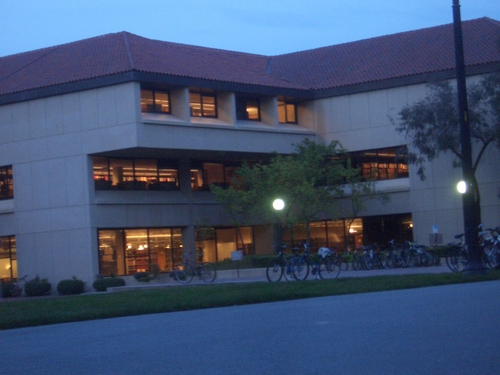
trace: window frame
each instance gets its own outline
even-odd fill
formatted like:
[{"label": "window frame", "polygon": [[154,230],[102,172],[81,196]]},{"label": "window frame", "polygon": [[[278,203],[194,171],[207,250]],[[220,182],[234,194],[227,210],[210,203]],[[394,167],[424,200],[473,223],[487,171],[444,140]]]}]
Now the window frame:
[{"label": "window frame", "polygon": [[[281,124],[298,124],[298,120],[297,103],[293,101],[278,99],[278,122]],[[289,107],[287,106],[293,106],[293,111],[294,121],[289,120],[288,112],[287,108]],[[285,121],[280,121],[280,103],[283,103],[284,109],[284,111]]]},{"label": "window frame", "polygon": [[[146,113],[167,114],[171,114],[171,99],[170,90],[164,89],[158,89],[141,87],[140,92],[141,90],[141,96],[140,94],[141,102],[141,113]],[[148,91],[152,93],[152,110],[148,110],[144,111],[142,109],[142,105],[143,97],[142,95],[143,91]],[[157,93],[167,94],[168,100],[168,111],[165,111],[161,110],[163,107],[161,104],[157,103]],[[160,107],[160,110],[156,108]]]},{"label": "window frame", "polygon": [[[199,118],[218,118],[217,94],[210,92],[211,93],[193,90],[189,90],[189,101],[190,117]],[[209,115],[205,114],[204,103],[204,98],[213,98],[214,104],[213,102],[214,108],[214,115]],[[193,109],[192,103],[195,103],[199,105],[199,115],[196,115]],[[192,95],[199,95],[199,102],[192,101]]]},{"label": "window frame", "polygon": [[[256,97],[252,97],[240,96],[236,95],[236,116],[237,120],[241,120],[261,122],[261,107],[260,98]],[[257,118],[250,118],[248,110],[250,101],[256,103],[257,113]]]},{"label": "window frame", "polygon": [[8,200],[14,198],[14,185],[13,170],[12,165],[8,165],[4,166],[0,166],[0,200]]},{"label": "window frame", "polygon": [[[360,168],[363,178],[367,180],[371,179],[378,181],[405,178],[409,178],[409,172],[408,151],[407,146],[403,145],[401,146],[389,147],[377,149],[359,151],[349,153],[348,157],[351,159],[353,167]],[[394,160],[390,160],[389,159],[380,154],[390,152],[394,152]]]},{"label": "window frame", "polygon": [[[134,159],[128,158],[118,158],[102,156],[93,156],[93,173],[95,190],[119,190],[154,191],[158,190],[163,191],[174,191],[179,190],[179,170],[178,163],[173,160],[162,159],[138,158]],[[131,172],[122,175],[122,181],[113,183],[113,165],[122,163],[130,165]],[[150,168],[149,171],[155,171],[154,175],[151,175],[147,168],[141,173],[137,171],[139,165],[149,161],[155,163],[155,168]],[[102,165],[98,173],[96,166],[96,159],[100,159]],[[168,170],[173,170],[170,177]]]}]

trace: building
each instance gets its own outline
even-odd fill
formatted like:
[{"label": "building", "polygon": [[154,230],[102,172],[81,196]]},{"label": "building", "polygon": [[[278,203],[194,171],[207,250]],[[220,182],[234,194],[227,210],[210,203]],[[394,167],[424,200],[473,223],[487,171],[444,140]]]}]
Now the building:
[{"label": "building", "polygon": [[[129,275],[157,262],[161,269],[170,270],[184,250],[203,244],[206,259],[213,261],[226,258],[241,242],[228,217],[206,187],[211,183],[225,184],[242,161],[263,160],[273,152],[288,153],[305,137],[319,142],[337,140],[354,155],[366,173],[377,171],[378,189],[392,196],[389,205],[373,203],[353,225],[355,243],[406,233],[425,245],[435,225],[446,240],[462,230],[461,201],[454,188],[461,174],[451,168],[451,162],[444,157],[428,166],[428,179],[422,182],[405,159],[406,144],[390,121],[404,105],[424,96],[427,82],[455,78],[452,24],[278,56],[263,56],[146,39],[126,32],[117,33],[0,58],[0,278],[9,279],[19,274],[46,277],[53,283],[75,276],[91,283],[97,274]],[[486,18],[463,22],[464,41],[468,80],[474,80],[484,74],[500,69],[500,22]],[[499,181],[498,150],[491,148],[478,173],[483,194],[483,218],[489,225],[499,225]],[[241,231],[250,253],[270,252],[272,224],[258,223]],[[325,220],[313,224],[313,237],[317,245],[332,245],[345,236],[345,223]]]}]

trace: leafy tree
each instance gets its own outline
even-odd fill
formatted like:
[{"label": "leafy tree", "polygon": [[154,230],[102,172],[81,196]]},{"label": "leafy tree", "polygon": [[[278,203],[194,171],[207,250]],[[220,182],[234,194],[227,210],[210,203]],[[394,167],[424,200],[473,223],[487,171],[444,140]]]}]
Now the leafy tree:
[{"label": "leafy tree", "polygon": [[256,216],[267,222],[275,222],[277,213],[272,209],[272,203],[275,198],[281,198],[286,202],[285,209],[278,217],[284,226],[300,223],[306,224],[307,238],[309,242],[309,223],[318,218],[319,213],[325,213],[334,218],[339,214],[335,198],[343,195],[345,182],[354,180],[359,181],[360,171],[351,167],[345,160],[345,151],[338,142],[334,141],[326,145],[316,143],[307,139],[295,146],[295,152],[288,155],[274,155],[268,163],[260,163],[252,166],[244,165],[238,169],[230,187],[226,190],[216,186],[211,186],[211,190],[230,212],[235,220],[240,214],[244,214],[248,217]]},{"label": "leafy tree", "polygon": [[[405,136],[410,143],[409,162],[418,166],[418,173],[421,179],[425,180],[425,162],[431,162],[442,154],[448,153],[453,155],[453,168],[460,167],[462,160],[459,119],[456,91],[449,82],[439,82],[428,85],[430,92],[425,98],[410,105],[405,106],[399,113],[399,122],[396,126],[396,130]],[[476,177],[476,171],[486,150],[493,144],[500,148],[500,72],[483,77],[479,83],[470,85],[468,89],[469,119],[471,138],[471,142],[475,151],[473,157],[473,185],[476,208],[480,219],[480,192]]]}]

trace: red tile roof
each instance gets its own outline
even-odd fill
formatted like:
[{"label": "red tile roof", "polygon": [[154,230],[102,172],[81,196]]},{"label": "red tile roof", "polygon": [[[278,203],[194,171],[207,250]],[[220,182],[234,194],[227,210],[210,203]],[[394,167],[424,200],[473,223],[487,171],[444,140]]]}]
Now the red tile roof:
[{"label": "red tile roof", "polygon": [[[47,48],[0,58],[0,96],[31,90],[135,71],[248,85],[254,85],[288,89],[317,90],[354,85],[453,69],[455,64],[454,55],[453,24],[440,26],[277,56],[265,56],[152,40],[125,32],[111,34]],[[464,46],[467,66],[500,63],[500,22],[487,18],[463,22]]]}]

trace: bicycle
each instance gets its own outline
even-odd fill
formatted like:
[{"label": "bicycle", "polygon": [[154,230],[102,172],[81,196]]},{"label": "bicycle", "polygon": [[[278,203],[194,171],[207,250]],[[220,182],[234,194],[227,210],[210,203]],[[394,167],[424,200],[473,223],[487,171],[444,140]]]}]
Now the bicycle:
[{"label": "bicycle", "polygon": [[200,259],[199,263],[192,262],[190,259],[191,252],[181,256],[184,260],[183,264],[179,266],[174,270],[174,274],[177,281],[183,284],[189,284],[193,279],[195,275],[201,280],[202,280],[206,283],[211,283],[215,280],[216,276],[216,270],[214,265],[208,262],[203,262],[203,253],[198,256]]},{"label": "bicycle", "polygon": [[285,277],[293,275],[293,279],[302,281],[306,279],[309,275],[310,265],[309,257],[310,251],[309,253],[310,246],[306,243],[303,244],[304,249],[301,255],[297,254],[298,248],[292,249],[294,255],[286,262],[284,271],[285,273]]},{"label": "bicycle", "polygon": [[22,294],[24,285],[27,281],[28,275],[25,275],[24,277],[18,278],[16,282],[11,282],[1,286],[3,289],[4,297],[18,297]]},{"label": "bicycle", "polygon": [[[320,257],[319,263],[317,266],[317,271],[319,278],[324,279],[333,279],[337,278],[341,270],[341,267],[336,252],[331,250],[328,248],[321,248],[318,250],[318,254]],[[314,268],[313,273],[314,275]]]},{"label": "bicycle", "polygon": [[454,237],[459,240],[459,243],[449,243],[450,248],[446,251],[446,263],[452,272],[462,272],[467,264],[468,254],[466,247],[464,243],[464,238],[465,234],[459,234]]},{"label": "bicycle", "polygon": [[279,248],[277,256],[271,260],[268,264],[266,268],[266,276],[269,282],[279,282],[282,278],[285,273],[285,279],[289,280],[287,276],[290,276],[290,274],[287,275],[284,271],[286,262],[285,255],[284,251],[286,247],[284,244],[279,246]]},{"label": "bicycle", "polygon": [[[482,224],[478,227],[483,230],[478,234],[482,239],[481,243],[482,253],[482,259],[484,264],[489,268],[498,268],[500,259],[500,240],[499,236],[500,230],[500,226],[494,229],[490,228],[485,228]],[[489,237],[486,237],[489,231],[490,235]]]}]

